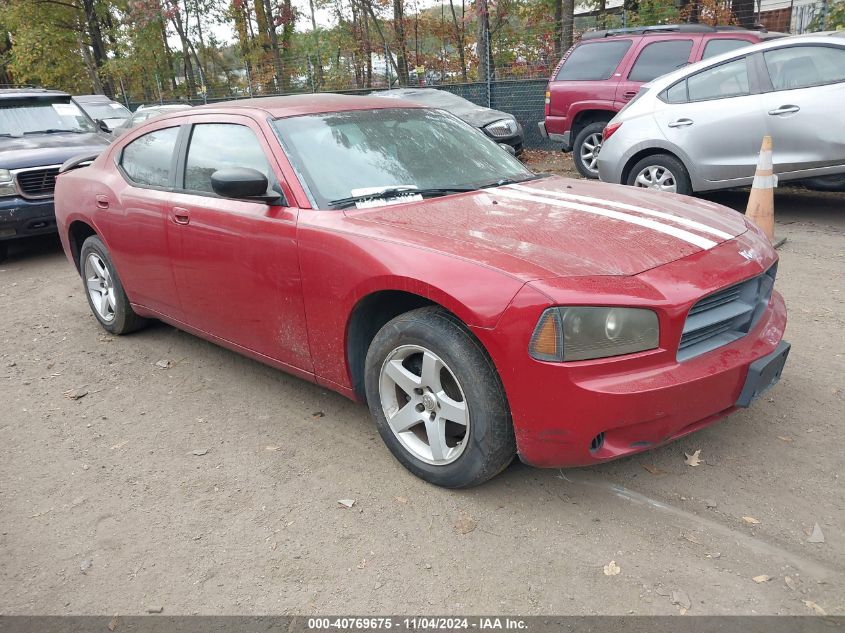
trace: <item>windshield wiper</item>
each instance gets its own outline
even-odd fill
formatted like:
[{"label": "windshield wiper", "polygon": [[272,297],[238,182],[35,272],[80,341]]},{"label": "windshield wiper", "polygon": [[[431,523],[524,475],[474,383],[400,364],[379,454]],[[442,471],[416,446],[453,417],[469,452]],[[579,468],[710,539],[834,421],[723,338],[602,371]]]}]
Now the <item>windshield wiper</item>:
[{"label": "windshield wiper", "polygon": [[347,197],[328,202],[328,206],[334,208],[345,208],[354,205],[359,202],[374,200],[397,199],[410,196],[434,197],[458,193],[476,191],[477,187],[455,187],[433,188],[420,189],[405,187],[391,187],[371,193]]},{"label": "windshield wiper", "polygon": [[489,188],[521,183],[526,182],[537,179],[542,177],[542,175],[536,175],[536,174],[529,177],[520,179],[503,178],[493,182],[484,184],[479,186],[479,189]]},{"label": "windshield wiper", "polygon": [[74,129],[69,129],[47,128],[49,129],[39,130],[25,131],[24,133],[25,135],[34,134],[43,134],[66,133],[84,133],[84,130]]}]

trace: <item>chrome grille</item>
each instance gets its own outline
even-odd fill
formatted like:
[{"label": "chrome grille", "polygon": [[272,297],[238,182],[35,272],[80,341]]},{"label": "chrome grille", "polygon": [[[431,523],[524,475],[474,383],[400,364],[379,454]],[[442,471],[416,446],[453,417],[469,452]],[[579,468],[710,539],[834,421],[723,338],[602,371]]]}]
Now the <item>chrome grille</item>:
[{"label": "chrome grille", "polygon": [[766,273],[719,291],[701,299],[690,309],[683,330],[677,356],[678,361],[687,360],[737,340],[749,332],[759,319],[769,302],[776,274],[776,266],[772,266]]},{"label": "chrome grille", "polygon": [[44,198],[53,196],[55,187],[56,177],[60,167],[48,167],[46,168],[29,169],[17,171],[15,175],[18,189],[22,196],[29,198]]}]

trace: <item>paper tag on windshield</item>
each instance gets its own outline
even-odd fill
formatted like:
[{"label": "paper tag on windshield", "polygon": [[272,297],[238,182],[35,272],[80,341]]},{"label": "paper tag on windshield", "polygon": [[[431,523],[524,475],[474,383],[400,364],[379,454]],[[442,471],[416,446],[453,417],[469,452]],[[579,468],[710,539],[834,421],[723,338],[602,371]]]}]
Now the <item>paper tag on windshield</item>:
[{"label": "paper tag on windshield", "polygon": [[57,113],[61,116],[76,116],[78,112],[77,108],[74,105],[70,104],[55,103],[51,105]]},{"label": "paper tag on windshield", "polygon": [[116,103],[113,103],[109,104],[111,108],[116,109],[121,109],[124,107],[120,104]]},{"label": "paper tag on windshield", "polygon": [[386,206],[411,202],[422,201],[423,197],[417,193],[412,195],[401,195],[393,198],[383,199],[380,198],[376,199],[363,200],[356,203],[356,208],[362,209]]}]

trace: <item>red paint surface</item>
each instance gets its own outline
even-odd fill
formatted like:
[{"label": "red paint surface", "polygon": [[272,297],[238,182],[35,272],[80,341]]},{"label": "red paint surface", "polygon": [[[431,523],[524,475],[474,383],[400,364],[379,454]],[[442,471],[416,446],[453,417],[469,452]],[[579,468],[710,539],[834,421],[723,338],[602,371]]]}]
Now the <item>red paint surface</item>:
[{"label": "red paint surface", "polygon": [[[254,358],[354,397],[347,357],[347,329],[354,307],[371,292],[398,290],[422,296],[452,311],[473,331],[493,359],[506,389],[521,457],[536,466],[586,465],[641,450],[634,442],[658,444],[710,423],[730,411],[740,392],[750,363],[774,350],[783,333],[787,314],[777,292],[754,331],[732,344],[679,364],[674,358],[687,310],[702,296],[762,272],[777,260],[769,242],[738,213],[706,201],[630,188],[551,177],[528,183],[541,197],[555,191],[635,205],[700,222],[735,238],[705,236],[720,244],[708,250],[647,228],[568,208],[507,197],[508,187],[365,210],[311,210],[267,118],[322,111],[391,106],[360,97],[308,97],[204,108],[162,117],[121,138],[91,165],[59,176],[55,208],[64,249],[72,258],[69,231],[72,222],[84,222],[97,232],[109,250],[130,300],[138,314],[156,317]],[[274,161],[272,165],[292,206],[286,207],[138,188],[127,183],[114,164],[122,146],[142,133],[176,124],[238,120],[254,129]],[[538,362],[527,355],[528,342],[539,315],[551,304],[646,306],[659,313],[660,349],[616,358],[568,363]],[[588,451],[590,439],[603,430],[606,445],[595,455]],[[189,210],[190,225],[174,222],[174,207]],[[109,198],[109,209],[98,208],[97,195]]]}]

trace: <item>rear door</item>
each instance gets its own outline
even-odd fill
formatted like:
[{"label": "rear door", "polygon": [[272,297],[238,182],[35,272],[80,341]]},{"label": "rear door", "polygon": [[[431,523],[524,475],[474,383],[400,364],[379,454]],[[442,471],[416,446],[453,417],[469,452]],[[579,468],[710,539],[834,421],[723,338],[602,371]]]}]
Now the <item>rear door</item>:
[{"label": "rear door", "polygon": [[169,220],[176,284],[187,323],[209,334],[295,368],[311,372],[312,368],[307,338],[296,237],[297,207],[223,198],[216,195],[211,188],[211,174],[220,169],[243,167],[255,169],[266,175],[271,189],[283,194],[286,202],[294,199],[282,176],[271,145],[258,124],[249,117],[233,115],[196,115],[190,117],[181,152],[176,191],[170,201]]},{"label": "rear door", "polygon": [[651,37],[641,37],[636,54],[629,57],[627,62],[620,70],[620,80],[616,86],[615,99],[615,105],[619,110],[636,95],[642,85],[660,76],[690,63],[697,41],[702,36],[661,36],[659,40]]},{"label": "rear door", "polygon": [[791,46],[764,51],[760,56],[762,69],[772,84],[762,96],[767,130],[774,142],[773,155],[776,174],[822,168],[845,164],[845,72],[845,47],[815,44]]},{"label": "rear door", "polygon": [[757,91],[747,57],[740,57],[699,72],[669,87],[660,97],[667,105],[655,110],[655,119],[666,139],[685,154],[687,167],[695,177],[712,182],[748,178],[753,177],[762,138],[766,133],[761,107],[761,95]]}]

